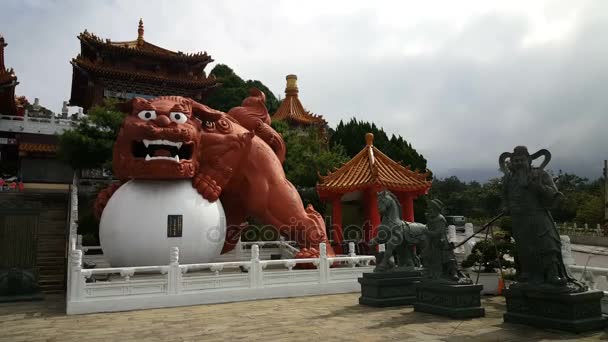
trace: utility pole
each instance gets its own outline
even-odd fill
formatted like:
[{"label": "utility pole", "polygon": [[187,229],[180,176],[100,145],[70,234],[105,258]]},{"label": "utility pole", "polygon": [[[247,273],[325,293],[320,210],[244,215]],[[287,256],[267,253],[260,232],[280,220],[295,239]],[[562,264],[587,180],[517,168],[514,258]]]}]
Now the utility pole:
[{"label": "utility pole", "polygon": [[604,206],[605,204],[604,211],[605,209],[604,218],[604,224],[608,226],[608,160],[605,160],[604,163]]}]

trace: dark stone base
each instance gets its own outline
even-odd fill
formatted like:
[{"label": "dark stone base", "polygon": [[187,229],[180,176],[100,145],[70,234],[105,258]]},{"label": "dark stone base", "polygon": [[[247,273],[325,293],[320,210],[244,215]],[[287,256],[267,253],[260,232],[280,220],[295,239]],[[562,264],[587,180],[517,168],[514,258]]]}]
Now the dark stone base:
[{"label": "dark stone base", "polygon": [[608,318],[603,316],[601,310],[601,300],[604,296],[603,291],[590,291],[579,293],[551,293],[529,290],[505,289],[503,293],[506,299],[507,311],[503,316],[504,322],[524,324],[541,328],[555,329],[575,333],[579,333],[603,328],[608,326]]},{"label": "dark stone base", "polygon": [[455,285],[430,282],[420,282],[417,287],[417,298],[414,307],[414,311],[434,314],[459,319],[482,317],[485,316],[485,309],[481,307],[480,293],[483,287],[482,285]]},{"label": "dark stone base", "polygon": [[29,301],[37,301],[44,300],[45,298],[44,294],[41,292],[37,292],[30,294],[12,295],[0,296],[0,303],[18,302]]},{"label": "dark stone base", "polygon": [[357,280],[361,285],[361,291],[362,295],[359,299],[359,304],[364,305],[378,307],[386,307],[412,304],[415,300],[416,296],[416,285],[419,283],[424,271],[422,270],[413,270],[409,271],[403,271],[371,273],[364,273],[362,277]]}]

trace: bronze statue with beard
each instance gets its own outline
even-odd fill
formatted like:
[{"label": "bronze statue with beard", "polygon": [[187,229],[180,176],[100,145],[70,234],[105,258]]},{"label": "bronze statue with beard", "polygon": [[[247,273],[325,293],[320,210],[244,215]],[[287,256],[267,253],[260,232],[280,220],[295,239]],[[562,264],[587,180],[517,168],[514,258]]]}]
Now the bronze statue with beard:
[{"label": "bronze statue with beard", "polygon": [[[576,292],[586,290],[583,286],[572,278],[562,260],[560,237],[549,209],[557,204],[564,196],[556,187],[551,176],[543,169],[551,159],[550,151],[543,149],[531,155],[525,146],[517,146],[512,153],[506,152],[502,154],[499,159],[500,169],[504,172],[503,183],[503,199],[505,206],[504,212],[512,217],[512,234],[515,240],[518,269],[518,281],[521,285],[548,286],[552,288],[568,289]],[[544,155],[543,163],[538,167],[532,167],[532,161]]]}]

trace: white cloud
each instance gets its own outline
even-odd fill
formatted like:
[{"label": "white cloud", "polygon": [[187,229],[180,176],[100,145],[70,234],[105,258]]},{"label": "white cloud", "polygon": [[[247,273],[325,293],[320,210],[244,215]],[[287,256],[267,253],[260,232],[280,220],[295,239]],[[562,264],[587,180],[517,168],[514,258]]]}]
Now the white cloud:
[{"label": "white cloud", "polygon": [[608,137],[599,123],[606,113],[608,102],[604,89],[608,78],[608,3],[601,1],[502,1],[324,1],[98,1],[94,2],[8,1],[0,15],[2,30],[9,44],[6,61],[8,67],[14,67],[21,83],[17,93],[40,98],[42,103],[56,110],[69,98],[71,79],[70,60],[80,51],[76,35],[86,29],[102,37],[118,41],[135,39],[139,17],[144,19],[146,40],[166,48],[188,52],[205,50],[219,63],[230,65],[242,78],[262,80],[276,95],[283,95],[286,74],[295,73],[299,78],[300,95],[307,109],[324,116],[333,124],[352,116],[376,122],[389,132],[402,135],[429,160],[429,167],[439,173],[455,168],[495,169],[497,154],[518,144],[528,144],[531,149],[549,147],[554,154],[554,164],[591,177],[599,176],[596,168],[607,155]]}]

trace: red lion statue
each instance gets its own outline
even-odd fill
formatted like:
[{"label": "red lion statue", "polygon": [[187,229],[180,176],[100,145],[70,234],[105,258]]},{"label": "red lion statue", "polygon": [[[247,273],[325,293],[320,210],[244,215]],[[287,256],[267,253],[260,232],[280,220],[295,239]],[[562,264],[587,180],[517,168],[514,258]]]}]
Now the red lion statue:
[{"label": "red lion statue", "polygon": [[110,197],[122,184],[131,179],[159,180],[192,179],[192,185],[206,199],[211,202],[220,199],[226,214],[227,224],[227,234],[222,254],[234,249],[243,229],[247,226],[246,217],[251,216],[264,223],[276,227],[281,234],[296,241],[302,247],[296,258],[317,257],[319,243],[326,242],[329,255],[335,255],[328,242],[323,217],[310,205],[305,209],[296,189],[286,178],[282,165],[286,151],[283,139],[270,125],[270,118],[265,104],[265,95],[257,89],[252,89],[240,107],[233,108],[227,113],[216,110],[187,98],[175,96],[162,96],[150,100],[135,98],[122,106],[121,110],[127,113],[113,148],[113,173],[122,183],[112,185],[99,193],[95,205],[95,215],[99,218]]}]

